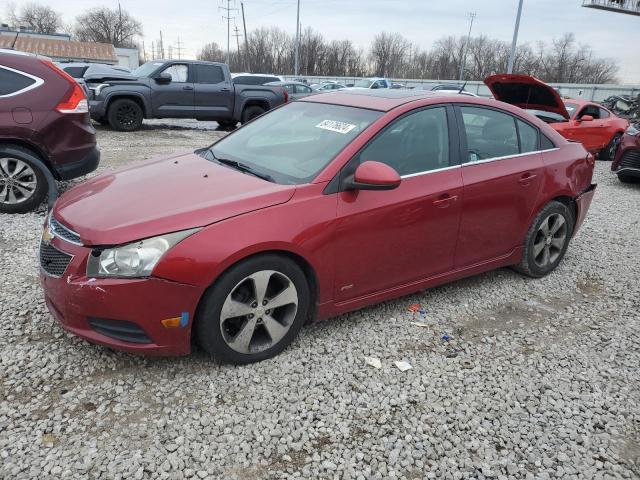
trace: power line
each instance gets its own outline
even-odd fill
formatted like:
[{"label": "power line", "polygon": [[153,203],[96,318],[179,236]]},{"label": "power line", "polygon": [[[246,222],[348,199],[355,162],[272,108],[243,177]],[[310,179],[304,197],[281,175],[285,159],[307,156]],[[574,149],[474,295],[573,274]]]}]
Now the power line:
[{"label": "power line", "polygon": [[226,60],[227,66],[230,62],[230,23],[232,19],[235,19],[235,17],[230,15],[232,11],[238,11],[238,8],[230,8],[231,0],[226,0],[226,7],[220,5],[219,9],[226,12],[226,16],[223,14],[222,18],[227,20],[227,43],[226,56]]}]

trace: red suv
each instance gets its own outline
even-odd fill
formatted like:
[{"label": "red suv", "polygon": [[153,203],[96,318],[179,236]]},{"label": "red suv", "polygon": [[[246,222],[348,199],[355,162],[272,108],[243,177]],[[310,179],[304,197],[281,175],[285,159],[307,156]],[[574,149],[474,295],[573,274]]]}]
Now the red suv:
[{"label": "red suv", "polygon": [[188,154],[176,155],[92,179],[68,191],[55,204],[44,230],[40,251],[41,279],[48,308],[65,328],[91,341],[132,352],[162,354],[187,354],[193,337],[207,351],[228,362],[245,363],[273,356],[290,343],[306,320],[325,318],[494,268],[512,266],[527,275],[540,278],[557,267],[586,214],[596,187],[591,183],[595,159],[579,143],[569,142],[544,122],[516,107],[487,99],[409,90],[365,89],[308,96],[255,119],[210,147]]},{"label": "red suv", "polygon": [[22,213],[32,210],[40,204],[46,196],[55,194],[55,180],[67,180],[84,175],[96,169],[100,156],[96,142],[95,131],[90,121],[86,96],[80,85],[46,58],[10,50],[0,50],[0,213]]}]

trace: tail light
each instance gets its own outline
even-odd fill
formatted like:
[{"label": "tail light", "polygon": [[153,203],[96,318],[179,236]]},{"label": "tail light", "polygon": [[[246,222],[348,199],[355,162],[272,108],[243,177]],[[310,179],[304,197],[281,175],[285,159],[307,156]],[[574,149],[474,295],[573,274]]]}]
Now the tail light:
[{"label": "tail light", "polygon": [[287,103],[289,99],[289,95],[287,90],[285,88],[284,91],[284,102]]},{"label": "tail light", "polygon": [[68,82],[71,88],[64,96],[54,109],[65,114],[70,113],[85,114],[89,112],[88,101],[85,93],[81,86],[68,74],[56,66],[50,61],[41,59],[42,63]]}]

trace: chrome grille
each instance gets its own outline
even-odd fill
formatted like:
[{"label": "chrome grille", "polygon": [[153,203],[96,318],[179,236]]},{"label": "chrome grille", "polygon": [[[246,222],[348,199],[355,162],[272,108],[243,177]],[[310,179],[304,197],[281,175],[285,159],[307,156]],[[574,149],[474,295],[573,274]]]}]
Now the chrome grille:
[{"label": "chrome grille", "polygon": [[640,150],[627,150],[624,154],[620,162],[618,169],[631,168],[640,169]]},{"label": "chrome grille", "polygon": [[72,258],[72,255],[62,252],[51,245],[41,242],[39,255],[40,259],[40,264],[43,270],[50,275],[56,277],[62,276],[66,269]]},{"label": "chrome grille", "polygon": [[58,222],[52,215],[49,221],[49,225],[51,230],[54,235],[74,244],[81,245],[82,243],[80,237],[80,235]]}]

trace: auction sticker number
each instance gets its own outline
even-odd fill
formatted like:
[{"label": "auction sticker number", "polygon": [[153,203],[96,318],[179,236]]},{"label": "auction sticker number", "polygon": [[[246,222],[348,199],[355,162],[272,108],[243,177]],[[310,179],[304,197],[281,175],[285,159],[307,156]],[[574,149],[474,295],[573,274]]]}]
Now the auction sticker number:
[{"label": "auction sticker number", "polygon": [[315,127],[327,130],[342,134],[345,134],[356,128],[356,125],[350,124],[343,122],[331,120],[324,120]]}]

